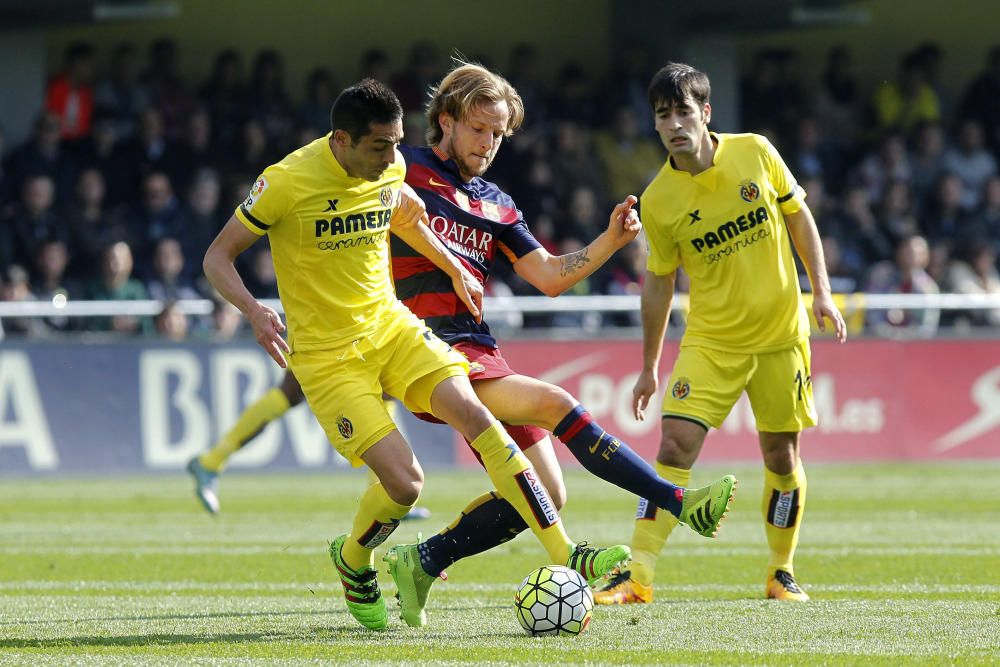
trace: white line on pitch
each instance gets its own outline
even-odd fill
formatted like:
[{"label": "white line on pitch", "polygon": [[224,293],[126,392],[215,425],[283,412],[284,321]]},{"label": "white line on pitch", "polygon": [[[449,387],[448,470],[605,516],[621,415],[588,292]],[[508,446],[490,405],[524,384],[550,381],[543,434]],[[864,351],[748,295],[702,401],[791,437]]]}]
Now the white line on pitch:
[{"label": "white line on pitch", "polygon": [[[184,580],[172,581],[114,581],[108,580],[66,581],[26,580],[0,582],[0,590],[14,591],[21,590],[56,590],[89,591],[117,590],[134,591],[280,591],[304,592],[320,590],[334,592],[340,591],[341,586],[334,582],[205,582]],[[914,582],[910,583],[892,583],[892,594],[960,594],[964,593],[995,594],[1000,593],[1000,585],[990,584],[928,584]],[[752,588],[756,589],[756,584],[660,584],[664,592],[742,592]],[[516,588],[516,584],[440,582],[434,588],[443,592],[496,591],[511,591]],[[809,590],[819,592],[886,592],[885,585],[811,584]]]}]

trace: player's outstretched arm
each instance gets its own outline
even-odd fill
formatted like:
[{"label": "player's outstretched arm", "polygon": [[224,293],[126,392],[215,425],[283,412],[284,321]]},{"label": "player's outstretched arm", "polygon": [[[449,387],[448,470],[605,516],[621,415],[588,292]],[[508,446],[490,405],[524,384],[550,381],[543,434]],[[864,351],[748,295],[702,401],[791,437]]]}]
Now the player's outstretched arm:
[{"label": "player's outstretched arm", "polygon": [[807,205],[803,204],[801,209],[795,213],[785,215],[790,237],[806,269],[813,292],[813,313],[820,331],[826,331],[825,319],[829,319],[833,325],[837,340],[842,343],[847,339],[846,322],[833,300],[820,237],[816,223]]},{"label": "player's outstretched arm", "polygon": [[257,341],[282,369],[288,367],[282,352],[291,352],[288,343],[279,335],[286,329],[277,312],[257,301],[246,288],[235,267],[235,259],[260,238],[249,230],[233,215],[207,250],[203,263],[205,275],[214,288],[226,299],[240,310],[251,324]]},{"label": "player's outstretched arm", "polygon": [[660,275],[647,271],[644,279],[641,296],[641,317],[643,333],[643,362],[642,369],[633,389],[633,411],[635,419],[642,421],[645,417],[644,412],[658,387],[658,370],[667,321],[673,298],[676,272],[664,275]]},{"label": "player's outstretched arm", "polygon": [[518,259],[514,264],[515,271],[528,282],[548,296],[555,297],[595,272],[619,249],[635,239],[641,229],[641,223],[637,213],[633,208],[638,199],[630,195],[615,207],[610,216],[608,228],[584,249],[561,256],[555,256],[540,248]]},{"label": "player's outstretched arm", "polygon": [[482,317],[483,285],[476,279],[430,230],[424,203],[410,186],[404,183],[401,189],[399,202],[390,219],[390,230],[412,248],[429,259],[437,267],[450,276],[456,293],[466,306],[478,323]]}]

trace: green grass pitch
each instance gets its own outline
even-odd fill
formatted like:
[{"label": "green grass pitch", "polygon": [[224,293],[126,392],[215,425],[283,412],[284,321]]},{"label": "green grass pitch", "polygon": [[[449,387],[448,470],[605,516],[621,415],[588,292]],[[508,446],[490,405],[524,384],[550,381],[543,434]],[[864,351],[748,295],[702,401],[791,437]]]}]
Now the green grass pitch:
[{"label": "green grass pitch", "polygon": [[[396,664],[745,664],[800,665],[997,664],[1000,660],[1000,463],[809,465],[809,500],[797,560],[797,576],[814,599],[803,606],[762,600],[766,546],[760,515],[761,468],[743,465],[734,470],[742,480],[733,509],[718,540],[706,540],[683,528],[675,531],[659,563],[655,604],[596,610],[591,628],[578,638],[528,638],[514,619],[512,592],[523,576],[547,559],[531,535],[454,566],[432,594],[427,629],[408,629],[398,620],[389,577],[380,577],[390,605],[390,632],[365,632],[348,615],[326,551],[326,540],[347,529],[366,476],[347,473],[296,476],[231,473],[222,479],[223,514],[212,519],[197,506],[186,476],[88,480],[0,480],[0,664],[242,664],[246,663],[387,665]],[[629,495],[575,470],[566,474],[570,501],[563,515],[571,537],[600,545],[630,540],[635,501]],[[434,511],[431,520],[403,524],[389,542],[412,541],[418,532],[433,533],[489,484],[484,472],[428,472],[422,504]],[[694,482],[705,483],[721,468],[697,468]]]}]

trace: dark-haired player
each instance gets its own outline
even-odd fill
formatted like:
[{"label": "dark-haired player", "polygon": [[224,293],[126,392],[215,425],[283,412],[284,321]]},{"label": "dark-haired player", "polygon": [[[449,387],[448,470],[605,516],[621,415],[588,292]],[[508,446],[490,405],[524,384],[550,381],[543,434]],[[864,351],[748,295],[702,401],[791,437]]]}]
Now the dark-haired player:
[{"label": "dark-haired player", "polygon": [[[432,413],[464,435],[481,457],[492,480],[543,544],[552,560],[605,572],[629,558],[627,546],[597,549],[571,543],[554,506],[526,458],[476,396],[468,380],[468,362],[438,338],[395,297],[390,275],[388,236],[389,230],[434,260],[452,278],[452,286],[471,313],[478,314],[481,287],[420,221],[425,217],[423,204],[403,182],[406,167],[396,148],[402,136],[402,109],[396,96],[380,82],[367,79],[342,91],[331,111],[332,133],[299,149],[263,171],[248,196],[211,245],[204,260],[205,273],[212,285],[247,316],[258,342],[280,366],[291,368],[327,437],[353,465],[367,464],[379,479],[363,495],[350,532],[334,538],[329,551],[343,585],[349,612],[367,628],[380,629],[387,626],[387,612],[373,565],[373,550],[387,539],[418,498],[424,480],[421,467],[384,408],[382,391],[399,399],[412,411]],[[288,321],[288,342],[281,335],[285,328],[276,312],[256,300],[247,290],[234,266],[235,259],[265,233],[269,236],[282,304]]]},{"label": "dark-haired player", "polygon": [[[762,136],[751,134],[718,134],[708,131],[711,114],[709,77],[687,64],[669,63],[653,77],[648,93],[657,131],[670,156],[642,196],[641,203],[649,252],[642,294],[643,368],[634,388],[634,415],[640,420],[657,388],[659,360],[678,267],[690,277],[690,314],[662,407],[662,440],[655,466],[661,476],[685,486],[709,429],[718,428],[744,391],[748,394],[756,419],[765,470],[762,503],[770,555],[765,588],[767,598],[803,601],[809,598],[795,580],[792,563],[806,498],[806,479],[799,453],[799,433],[816,422],[811,382],[808,316],[802,301],[792,250],[793,244],[807,270],[813,290],[813,313],[822,330],[829,318],[841,343],[846,339],[846,325],[832,298],[819,235],[804,194],[775,148]],[[598,604],[650,603],[656,559],[677,519],[642,501],[639,506],[633,537],[634,563],[594,596]]]}]

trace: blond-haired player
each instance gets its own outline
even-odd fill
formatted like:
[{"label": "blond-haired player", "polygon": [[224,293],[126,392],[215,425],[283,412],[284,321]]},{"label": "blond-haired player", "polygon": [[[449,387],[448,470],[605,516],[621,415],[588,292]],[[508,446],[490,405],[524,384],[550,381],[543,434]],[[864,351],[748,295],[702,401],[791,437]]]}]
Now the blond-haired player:
[{"label": "blond-haired player", "polygon": [[[408,164],[406,181],[424,201],[432,230],[453,255],[484,285],[500,262],[509,262],[518,275],[545,294],[556,296],[591,274],[620,248],[634,240],[641,227],[630,196],[614,207],[605,230],[581,251],[559,256],[549,254],[534,237],[511,197],[483,177],[505,138],[520,126],[524,112],[520,96],[503,77],[477,64],[459,62],[432,91],[427,110],[429,147],[401,147]],[[393,274],[398,297],[438,335],[469,360],[471,385],[488,409],[500,420],[534,466],[558,507],[567,494],[547,430],[552,432],[590,473],[649,500],[705,537],[715,536],[732,496],[735,478],[729,475],[702,489],[683,489],[663,479],[621,439],[606,431],[576,399],[559,387],[517,372],[508,366],[488,325],[457,300],[446,273],[401,238],[392,238]],[[497,546],[528,527],[499,489],[486,492],[467,506],[455,522],[423,542],[392,547],[387,555],[391,574],[398,585],[402,618],[417,627],[427,622],[424,610],[434,578],[456,561]]]}]

